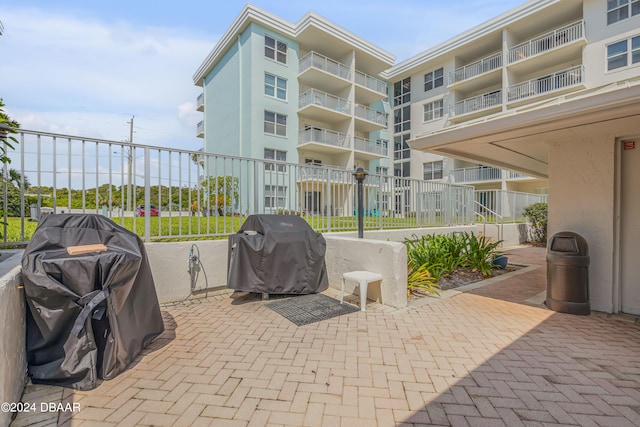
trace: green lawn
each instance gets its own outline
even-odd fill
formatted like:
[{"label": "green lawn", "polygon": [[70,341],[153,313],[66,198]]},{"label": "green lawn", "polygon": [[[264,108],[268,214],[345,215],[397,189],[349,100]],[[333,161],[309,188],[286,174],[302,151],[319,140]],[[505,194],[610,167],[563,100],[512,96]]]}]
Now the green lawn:
[{"label": "green lawn", "polygon": [[[150,235],[152,240],[185,240],[223,238],[239,229],[245,217],[228,217],[213,216],[209,217],[181,216],[171,216],[150,217]],[[357,217],[333,217],[329,218],[322,216],[303,216],[313,229],[320,232],[333,231],[357,231]],[[369,230],[385,229],[396,228],[414,228],[420,226],[415,218],[400,218],[365,216],[363,220],[364,229]],[[20,218],[8,218],[7,242],[17,242],[28,241],[35,231],[38,223],[25,220],[24,225],[24,239],[21,235],[21,225]],[[115,217],[114,222],[144,238],[144,231],[145,217]],[[0,226],[0,236],[4,230]],[[6,240],[0,237],[0,241]]]}]

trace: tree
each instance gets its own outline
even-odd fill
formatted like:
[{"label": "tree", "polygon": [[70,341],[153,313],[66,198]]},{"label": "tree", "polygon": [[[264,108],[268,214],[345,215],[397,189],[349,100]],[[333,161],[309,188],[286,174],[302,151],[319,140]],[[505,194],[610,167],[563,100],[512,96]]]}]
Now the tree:
[{"label": "tree", "polygon": [[[11,160],[7,154],[7,150],[15,148],[14,144],[18,143],[17,139],[11,134],[16,134],[20,124],[8,117],[4,111],[4,105],[2,98],[0,98],[0,163],[7,164],[11,162]],[[8,204],[9,213],[16,213],[13,208],[15,204],[15,197],[16,195],[14,186],[4,182],[4,176],[0,180],[2,184],[3,199],[7,200]],[[2,210],[4,206],[0,206],[0,215],[8,214]],[[0,225],[6,225],[5,221],[0,220]]]},{"label": "tree", "polygon": [[219,215],[224,215],[224,209],[232,206],[239,196],[238,193],[239,182],[238,178],[230,176],[219,176],[215,177],[208,177],[200,184],[203,192],[203,198],[206,202],[208,199],[210,209],[217,209]]},{"label": "tree", "polygon": [[539,243],[547,243],[548,205],[549,204],[541,202],[539,203],[535,203],[525,208],[523,214],[531,224],[530,232],[533,241]]},{"label": "tree", "polygon": [[4,105],[2,98],[0,98],[0,163],[10,163],[11,159],[7,155],[7,149],[13,149],[15,148],[14,144],[18,144],[18,140],[11,134],[16,134],[20,124],[8,117],[4,111]]}]

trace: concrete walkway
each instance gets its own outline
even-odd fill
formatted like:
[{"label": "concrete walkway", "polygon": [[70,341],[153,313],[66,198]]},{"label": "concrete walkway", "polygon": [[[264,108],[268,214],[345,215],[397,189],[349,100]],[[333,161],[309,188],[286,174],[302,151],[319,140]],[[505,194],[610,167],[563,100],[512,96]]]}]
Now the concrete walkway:
[{"label": "concrete walkway", "polygon": [[400,310],[389,310],[370,303],[367,310],[299,327],[272,311],[256,298],[236,298],[227,291],[193,302],[163,308],[167,331],[149,347],[130,370],[87,393],[47,386],[27,386],[24,402],[50,402],[77,403],[81,409],[71,412],[20,414],[12,425],[77,425],[328,426],[452,425],[457,426],[640,426],[640,326],[635,318],[603,315],[578,316],[555,313],[538,304],[545,287],[544,248],[525,248],[507,250],[510,262],[538,265],[481,286]]}]

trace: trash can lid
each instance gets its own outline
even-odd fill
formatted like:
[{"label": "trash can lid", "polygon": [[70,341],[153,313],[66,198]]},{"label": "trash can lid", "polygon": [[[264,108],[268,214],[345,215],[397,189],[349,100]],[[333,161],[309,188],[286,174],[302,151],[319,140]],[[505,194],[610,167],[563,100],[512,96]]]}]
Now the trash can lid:
[{"label": "trash can lid", "polygon": [[553,235],[549,241],[548,249],[548,253],[557,252],[555,253],[571,254],[579,256],[588,256],[588,245],[586,241],[583,237],[576,233],[568,231],[562,231]]}]

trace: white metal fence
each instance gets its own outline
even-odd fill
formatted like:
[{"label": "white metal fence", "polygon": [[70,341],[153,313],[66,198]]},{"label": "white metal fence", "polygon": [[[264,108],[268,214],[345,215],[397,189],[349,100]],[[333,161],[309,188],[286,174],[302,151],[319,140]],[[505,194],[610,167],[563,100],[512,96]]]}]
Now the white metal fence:
[{"label": "white metal fence", "polygon": [[[317,232],[356,230],[356,183],[351,171],[325,166],[223,156],[208,153],[25,130],[19,130],[17,149],[8,151],[12,162],[3,166],[0,191],[5,195],[0,209],[6,225],[0,226],[3,244],[21,244],[29,240],[40,216],[49,213],[85,213],[102,214],[143,237],[145,241],[181,238],[211,238],[236,232],[247,215],[261,213],[301,214]],[[371,174],[364,181],[364,224],[366,229],[379,229],[474,223],[474,187]]]},{"label": "white metal fence", "polygon": [[[480,208],[475,210],[480,214],[487,219],[488,222],[524,222],[525,220],[523,213],[525,208],[535,203],[547,203],[547,194],[535,194],[503,190],[481,190],[475,192],[475,200]],[[495,217],[497,213],[500,217]]]}]

